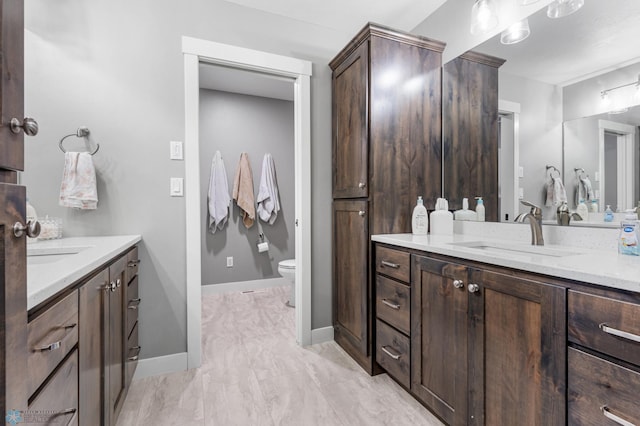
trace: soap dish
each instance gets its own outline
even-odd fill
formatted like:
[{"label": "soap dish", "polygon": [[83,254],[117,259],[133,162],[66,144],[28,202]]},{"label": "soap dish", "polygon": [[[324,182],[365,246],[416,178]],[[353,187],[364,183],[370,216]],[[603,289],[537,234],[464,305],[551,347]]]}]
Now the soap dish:
[{"label": "soap dish", "polygon": [[43,219],[39,220],[41,228],[40,233],[38,237],[39,240],[46,240],[57,239],[62,238],[62,219],[57,217],[51,217],[47,216]]}]

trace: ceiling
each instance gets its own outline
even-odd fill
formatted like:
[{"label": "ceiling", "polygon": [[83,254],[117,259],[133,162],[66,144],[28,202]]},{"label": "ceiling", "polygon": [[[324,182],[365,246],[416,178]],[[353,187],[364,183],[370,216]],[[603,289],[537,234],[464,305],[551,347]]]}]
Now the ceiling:
[{"label": "ceiling", "polygon": [[522,42],[512,45],[501,45],[499,39],[499,35],[478,46],[474,50],[506,59],[506,63],[501,67],[501,71],[552,84],[564,86],[640,61],[640,50],[637,46],[640,35],[640,0],[585,0],[585,5],[574,14],[558,19],[548,19],[545,8],[529,17],[531,35]]}]

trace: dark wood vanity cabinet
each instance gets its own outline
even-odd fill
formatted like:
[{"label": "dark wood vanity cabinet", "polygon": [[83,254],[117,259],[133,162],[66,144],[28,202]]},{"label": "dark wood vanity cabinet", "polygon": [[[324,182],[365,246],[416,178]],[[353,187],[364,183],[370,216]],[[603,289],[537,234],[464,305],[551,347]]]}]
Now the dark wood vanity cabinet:
[{"label": "dark wood vanity cabinet", "polygon": [[443,65],[442,87],[443,149],[444,196],[449,202],[449,209],[456,210],[462,208],[462,198],[483,197],[485,208],[486,221],[499,221],[498,180],[498,68],[503,64],[504,60],[470,51]]},{"label": "dark wood vanity cabinet", "polygon": [[[418,196],[422,196],[428,208],[432,208],[441,190],[441,53],[444,47],[442,43],[369,23],[329,64],[333,72],[332,85],[334,235],[333,246],[334,260],[333,269],[334,293],[337,299],[334,314],[335,340],[369,372],[373,372],[372,349],[373,315],[369,304],[359,305],[354,300],[370,300],[373,294],[370,267],[370,234],[411,232],[411,212]],[[363,207],[346,215],[344,201],[362,203]]]}]

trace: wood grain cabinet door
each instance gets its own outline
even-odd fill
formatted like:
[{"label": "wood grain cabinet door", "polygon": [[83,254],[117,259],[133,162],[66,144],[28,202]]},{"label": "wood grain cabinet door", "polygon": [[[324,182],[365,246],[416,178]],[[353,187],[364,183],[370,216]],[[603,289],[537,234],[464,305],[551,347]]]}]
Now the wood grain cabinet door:
[{"label": "wood grain cabinet door", "polygon": [[368,42],[364,42],[346,59],[334,70],[332,87],[333,93],[333,198],[359,198],[368,196],[368,69]]},{"label": "wood grain cabinet door", "polygon": [[467,267],[453,263],[412,255],[411,310],[411,390],[417,397],[450,425],[466,425],[467,390],[466,367],[467,341],[467,312],[468,294],[466,290]]},{"label": "wood grain cabinet door", "polygon": [[106,347],[105,359],[107,360],[106,375],[108,379],[106,395],[107,410],[109,417],[107,424],[114,425],[124,402],[126,385],[126,330],[125,312],[126,306],[126,272],[127,260],[126,256],[122,256],[109,267],[109,280],[111,289],[108,293],[108,308],[109,312],[108,323],[108,343]]},{"label": "wood grain cabinet door", "polygon": [[334,325],[338,343],[343,338],[362,354],[366,356],[368,351],[368,336],[369,330],[368,319],[368,263],[369,253],[367,201],[349,201],[341,200],[334,202],[334,304]]},{"label": "wood grain cabinet door", "polygon": [[469,368],[468,374],[469,392],[468,425],[566,425],[566,289],[515,276],[474,269],[470,273],[470,282],[467,287],[469,294],[469,341],[468,346]]}]

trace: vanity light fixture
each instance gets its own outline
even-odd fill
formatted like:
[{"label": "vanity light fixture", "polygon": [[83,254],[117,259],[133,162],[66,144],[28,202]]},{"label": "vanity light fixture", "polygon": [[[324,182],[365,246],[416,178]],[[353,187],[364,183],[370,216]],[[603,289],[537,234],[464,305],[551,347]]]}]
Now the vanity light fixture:
[{"label": "vanity light fixture", "polygon": [[561,18],[569,15],[579,10],[584,4],[584,0],[556,0],[548,5],[547,12],[547,16],[554,19],[557,18]]},{"label": "vanity light fixture", "polygon": [[635,86],[636,90],[636,92],[640,92],[640,75],[639,73],[638,78],[638,79],[629,83],[621,85],[611,88],[600,91],[601,97],[604,100],[608,99],[608,96],[609,92],[617,90],[623,88],[631,86]]},{"label": "vanity light fixture", "polygon": [[494,0],[475,0],[471,14],[471,26],[470,31],[472,35],[480,35],[488,32],[497,27],[498,23],[497,9]]},{"label": "vanity light fixture", "polygon": [[528,19],[524,19],[513,24],[501,33],[500,39],[501,43],[506,45],[513,44],[520,42],[527,38],[530,34],[530,28],[528,23]]},{"label": "vanity light fixture", "polygon": [[528,5],[535,3],[540,0],[520,0],[520,4],[525,6]]}]

